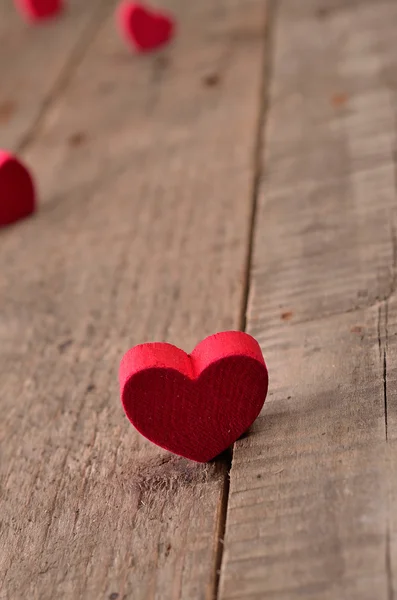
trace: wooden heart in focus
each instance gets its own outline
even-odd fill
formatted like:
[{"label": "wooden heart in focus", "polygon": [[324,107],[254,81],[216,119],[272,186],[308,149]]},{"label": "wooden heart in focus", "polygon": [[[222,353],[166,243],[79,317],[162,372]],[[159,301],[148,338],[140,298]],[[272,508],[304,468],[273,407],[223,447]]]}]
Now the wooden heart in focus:
[{"label": "wooden heart in focus", "polygon": [[120,3],[117,12],[117,18],[120,31],[127,43],[140,52],[148,52],[154,50],[167,43],[172,37],[174,30],[174,24],[172,19],[166,14],[150,10],[137,3],[129,2],[128,0]]},{"label": "wooden heart in focus", "polygon": [[268,373],[259,345],[254,338],[243,332],[231,331],[212,335],[198,344],[191,355],[168,343],[150,343],[136,346],[125,354],[120,364],[120,383],[122,403],[128,418],[140,433],[156,444],[174,453],[199,462],[205,462],[213,458],[229,447],[249,428],[260,412],[266,397],[268,386]]},{"label": "wooden heart in focus", "polygon": [[35,210],[35,193],[33,181],[26,167],[13,155],[5,151],[0,150],[0,226],[9,225],[17,221],[30,215]]},{"label": "wooden heart in focus", "polygon": [[63,8],[63,0],[14,0],[15,3],[21,14],[29,21],[38,21],[47,19],[56,16]]}]

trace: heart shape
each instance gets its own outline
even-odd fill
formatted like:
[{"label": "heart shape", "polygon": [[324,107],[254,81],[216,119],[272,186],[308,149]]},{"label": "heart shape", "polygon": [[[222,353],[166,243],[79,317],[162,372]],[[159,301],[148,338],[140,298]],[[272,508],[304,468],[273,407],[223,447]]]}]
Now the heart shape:
[{"label": "heart shape", "polygon": [[141,434],[159,446],[174,453],[199,462],[207,462],[225,450],[244,433],[258,416],[266,398],[268,386],[268,373],[259,345],[255,339],[243,332],[231,331],[212,335],[198,344],[190,356],[170,343],[149,343],[136,346],[125,354],[120,364],[120,383],[122,404],[129,420]]},{"label": "heart shape", "polygon": [[139,52],[148,52],[154,50],[167,43],[173,35],[174,31],[174,23],[170,16],[163,13],[153,11],[146,8],[137,3],[133,3],[128,1],[120,2],[117,12],[117,18],[120,31],[126,42]]},{"label": "heart shape", "polygon": [[9,225],[19,220],[28,216],[34,212],[36,202],[34,185],[29,172],[23,164],[13,155],[5,151],[0,150],[0,226]]},{"label": "heart shape", "polygon": [[15,3],[21,14],[29,21],[33,22],[47,19],[56,16],[63,8],[63,0],[14,0]]}]

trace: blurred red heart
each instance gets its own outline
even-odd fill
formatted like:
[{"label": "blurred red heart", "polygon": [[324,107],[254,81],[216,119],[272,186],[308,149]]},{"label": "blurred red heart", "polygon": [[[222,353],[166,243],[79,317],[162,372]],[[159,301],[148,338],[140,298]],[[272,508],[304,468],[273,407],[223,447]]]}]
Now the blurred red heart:
[{"label": "blurred red heart", "polygon": [[163,13],[157,12],[150,10],[139,4],[126,0],[119,5],[117,12],[117,18],[120,31],[126,42],[136,50],[142,52],[148,52],[156,49],[165,44],[172,38],[174,31],[174,23],[171,17]]},{"label": "blurred red heart", "polygon": [[32,179],[26,167],[14,156],[6,151],[0,150],[0,226],[8,225],[28,216],[35,210],[35,191]]},{"label": "blurred red heart", "polygon": [[14,0],[17,7],[23,16],[30,21],[37,21],[46,19],[57,15],[63,8],[63,0]]},{"label": "blurred red heart", "polygon": [[156,444],[174,453],[199,462],[206,462],[224,451],[246,431],[257,417],[264,403],[268,387],[268,373],[260,348],[255,339],[243,332],[232,331],[215,334],[198,343],[191,356],[169,343],[150,343],[137,346],[128,351],[121,361],[120,370],[121,399],[128,418],[140,433]]}]

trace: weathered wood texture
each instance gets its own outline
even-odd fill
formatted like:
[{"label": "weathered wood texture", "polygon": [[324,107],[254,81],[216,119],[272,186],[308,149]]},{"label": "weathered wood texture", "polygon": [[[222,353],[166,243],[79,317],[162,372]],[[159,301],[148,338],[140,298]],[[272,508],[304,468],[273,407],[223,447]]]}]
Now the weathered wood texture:
[{"label": "weathered wood texture", "polygon": [[[263,0],[203,0],[193,3],[176,0],[167,4],[181,23],[175,43],[161,55],[134,58],[121,46],[111,16],[104,24],[62,94],[51,105],[25,155],[40,183],[41,209],[33,219],[0,233],[0,426],[1,460],[0,598],[18,600],[129,598],[146,600],[150,598],[210,599],[214,591],[226,469],[222,460],[203,466],[167,456],[135,435],[119,404],[117,374],[119,359],[131,345],[148,340],[168,340],[190,350],[199,339],[215,331],[238,327],[243,298],[253,179],[253,159],[260,102],[265,17]],[[36,104],[43,97],[33,81]],[[16,128],[9,143],[20,138]]]},{"label": "weathered wood texture", "polygon": [[103,13],[109,11],[109,2],[105,0],[69,0],[63,15],[42,25],[33,26],[26,24],[15,8],[13,0],[1,0],[0,5],[0,73],[1,77],[0,90],[0,147],[15,151],[27,144],[32,137],[41,117],[48,105],[60,93],[75,65],[79,61],[101,21]]},{"label": "weathered wood texture", "polygon": [[265,146],[257,216],[247,330],[260,341],[269,367],[271,395],[250,435],[237,443],[233,459],[220,592],[220,599],[292,600],[302,598],[329,600],[391,600],[397,592],[396,445],[397,434],[396,361],[396,181],[395,177],[397,56],[396,51],[397,4],[392,0],[375,2],[309,1],[281,0],[277,3],[270,105],[264,130]]}]

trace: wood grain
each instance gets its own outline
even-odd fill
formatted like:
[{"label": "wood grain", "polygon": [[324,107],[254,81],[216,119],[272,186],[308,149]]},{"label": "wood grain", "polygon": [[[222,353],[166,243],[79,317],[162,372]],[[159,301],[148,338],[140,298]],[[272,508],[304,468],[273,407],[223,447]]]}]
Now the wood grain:
[{"label": "wood grain", "polygon": [[13,151],[17,151],[29,142],[45,111],[66,83],[70,74],[83,55],[104,15],[109,9],[109,3],[104,0],[69,0],[66,8],[62,15],[44,24],[32,25],[26,24],[17,11],[12,0],[3,0],[0,4],[0,131],[1,147]]},{"label": "wood grain", "polygon": [[[178,39],[162,54],[135,58],[121,46],[110,16],[61,95],[53,103],[24,157],[33,167],[40,183],[41,209],[34,218],[0,234],[0,389],[1,497],[0,598],[52,600],[56,598],[210,599],[214,593],[225,485],[225,459],[204,466],[168,456],[136,435],[125,417],[119,399],[117,372],[122,354],[134,344],[153,340],[174,342],[189,352],[198,340],[213,332],[238,327],[243,297],[250,222],[254,150],[260,103],[263,49],[264,3],[260,0],[187,3],[177,0],[168,4],[180,23]],[[216,73],[218,84],[208,86],[205,81]]]},{"label": "wood grain", "polygon": [[238,442],[233,456],[220,599],[292,600],[302,598],[329,600],[391,600],[397,592],[396,461],[396,298],[396,184],[395,173],[396,125],[395,29],[397,21],[397,5],[391,1],[372,2],[308,1],[281,0],[278,4],[269,109],[264,130],[263,175],[260,184],[246,331],[260,340],[269,369],[270,397],[249,436]]}]

